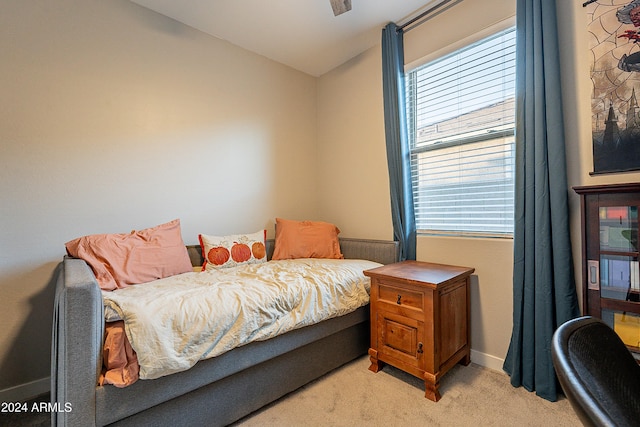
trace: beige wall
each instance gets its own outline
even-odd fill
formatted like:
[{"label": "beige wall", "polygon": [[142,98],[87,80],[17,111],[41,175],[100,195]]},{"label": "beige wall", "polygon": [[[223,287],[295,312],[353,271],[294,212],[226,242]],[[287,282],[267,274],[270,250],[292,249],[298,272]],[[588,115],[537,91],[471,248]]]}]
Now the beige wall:
[{"label": "beige wall", "polygon": [[[0,258],[0,323],[0,400],[9,401],[48,389],[52,288],[50,278],[64,251],[63,242],[88,233],[123,232],[181,217],[185,242],[195,244],[197,232],[232,233],[268,227],[271,234],[276,215],[294,218],[313,217],[336,222],[348,237],[392,238],[385,151],[379,45],[317,79],[277,64],[196,31],[123,0],[87,2],[83,0],[33,1],[10,0],[0,3],[0,51],[4,60],[0,72]],[[476,267],[472,290],[472,360],[499,369],[511,332],[511,286],[512,242],[508,240],[419,237],[418,258]],[[569,185],[638,181],[640,173],[591,176],[589,55],[585,12],[580,2],[558,1]],[[407,60],[419,59],[413,46],[437,51],[463,29],[479,30],[513,12],[515,0],[468,0],[406,36],[424,42],[408,46]],[[577,198],[569,188],[575,263],[579,273],[579,215]]]},{"label": "beige wall", "polygon": [[478,0],[472,1],[466,0],[441,13],[424,23],[407,31],[404,38],[405,58],[405,64],[413,64],[426,56],[439,55],[445,52],[451,51],[450,46],[454,46],[496,24],[515,15],[515,0]]},{"label": "beige wall", "polygon": [[371,49],[354,59],[319,78],[318,83],[318,185],[319,211],[322,217],[339,225],[345,236],[393,240],[390,205],[382,104],[381,56],[379,47]]},{"label": "beige wall", "polygon": [[89,233],[126,232],[181,218],[185,242],[197,243],[197,233],[226,234],[255,231],[266,227],[272,236],[274,216],[302,219],[316,217],[316,79],[189,28],[124,0],[95,1],[77,0],[35,1],[8,0],[0,3],[0,48],[3,64],[0,68],[0,280],[0,401],[7,401],[48,390],[53,284],[49,282],[56,264],[64,257],[64,242]]}]

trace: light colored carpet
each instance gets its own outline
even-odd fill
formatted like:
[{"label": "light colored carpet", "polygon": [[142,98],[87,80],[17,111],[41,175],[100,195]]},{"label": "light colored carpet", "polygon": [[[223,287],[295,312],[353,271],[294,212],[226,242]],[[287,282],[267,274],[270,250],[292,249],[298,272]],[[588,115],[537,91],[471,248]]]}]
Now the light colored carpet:
[{"label": "light colored carpet", "polygon": [[485,426],[582,426],[567,400],[561,396],[557,402],[549,402],[522,388],[512,387],[506,374],[488,369],[472,363],[468,367],[458,365],[442,378],[440,388],[442,399],[436,403],[424,398],[423,381],[388,365],[377,374],[368,370],[369,362],[368,357],[363,356],[290,394],[234,424],[241,427],[262,426]]}]

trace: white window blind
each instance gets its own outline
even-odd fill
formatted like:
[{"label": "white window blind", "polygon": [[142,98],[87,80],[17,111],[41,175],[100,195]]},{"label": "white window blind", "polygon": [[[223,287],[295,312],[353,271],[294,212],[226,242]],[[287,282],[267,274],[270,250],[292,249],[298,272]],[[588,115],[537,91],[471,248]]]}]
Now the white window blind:
[{"label": "white window blind", "polygon": [[411,158],[412,180],[417,229],[422,232],[453,234],[510,235],[513,231],[514,201],[513,197],[514,169],[515,85],[515,28],[509,28],[406,73],[407,120]]}]

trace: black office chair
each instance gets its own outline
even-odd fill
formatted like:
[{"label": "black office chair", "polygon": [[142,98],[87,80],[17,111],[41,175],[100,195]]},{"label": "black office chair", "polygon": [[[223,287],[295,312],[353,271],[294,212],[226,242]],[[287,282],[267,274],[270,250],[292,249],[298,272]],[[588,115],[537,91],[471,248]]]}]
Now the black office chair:
[{"label": "black office chair", "polygon": [[554,367],[562,389],[577,415],[585,426],[640,426],[640,367],[618,335],[600,319],[586,316],[571,320],[561,325],[554,334],[552,341],[552,355]]}]

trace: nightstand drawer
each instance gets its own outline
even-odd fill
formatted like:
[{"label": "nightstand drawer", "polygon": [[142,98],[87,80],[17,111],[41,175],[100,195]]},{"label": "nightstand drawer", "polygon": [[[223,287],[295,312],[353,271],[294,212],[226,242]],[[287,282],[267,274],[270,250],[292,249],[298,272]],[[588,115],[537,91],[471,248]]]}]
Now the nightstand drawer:
[{"label": "nightstand drawer", "polygon": [[386,304],[395,307],[407,307],[415,309],[421,312],[424,311],[423,292],[409,290],[405,288],[401,288],[393,285],[393,283],[388,283],[381,281],[379,283],[378,302]]}]

